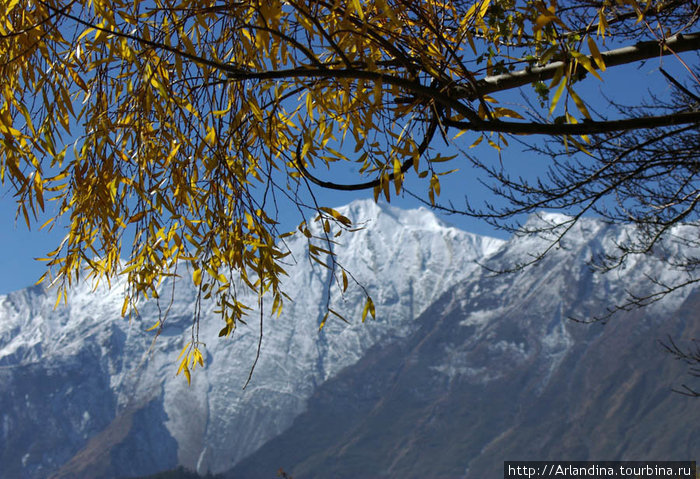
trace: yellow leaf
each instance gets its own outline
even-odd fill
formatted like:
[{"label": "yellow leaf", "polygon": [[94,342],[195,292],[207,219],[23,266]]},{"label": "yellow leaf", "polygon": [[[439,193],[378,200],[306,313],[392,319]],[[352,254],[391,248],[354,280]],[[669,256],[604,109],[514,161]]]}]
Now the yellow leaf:
[{"label": "yellow leaf", "polygon": [[343,224],[347,226],[351,226],[352,224],[351,220],[348,218],[344,216],[336,210],[332,208],[324,207],[320,207],[319,209],[329,214],[334,218]]},{"label": "yellow leaf", "polygon": [[555,109],[563,91],[567,83],[567,78],[563,77],[560,82],[558,87],[553,96],[550,104],[549,115],[551,115]]},{"label": "yellow leaf", "polygon": [[467,12],[463,18],[460,22],[462,26],[466,26],[470,21],[473,17],[475,20],[475,22],[479,22],[479,20],[483,18],[489,6],[490,0],[483,0],[480,2],[474,3]]},{"label": "yellow leaf", "polygon": [[588,57],[578,52],[572,51],[571,54],[576,60],[579,63],[589,72],[597,78],[602,81],[602,79],[599,74],[595,69],[590,61]]},{"label": "yellow leaf", "polygon": [[166,160],[165,164],[166,166],[170,164],[170,162],[174,159],[178,152],[181,146],[181,143],[177,142],[176,142],[171,149],[171,150]]},{"label": "yellow leaf", "polygon": [[477,112],[480,119],[486,119],[487,115],[487,111],[483,103],[480,103],[478,108],[478,112]]},{"label": "yellow leaf", "polygon": [[[184,355],[186,351],[190,348],[191,344],[189,341],[184,347],[178,357],[178,360]],[[186,364],[186,360],[187,358],[184,359],[183,364]],[[181,368],[182,368],[182,363],[180,367]]]},{"label": "yellow leaf", "polygon": [[39,230],[43,229],[44,228],[50,224],[55,220],[55,217],[51,217],[53,218],[50,218],[40,226]]},{"label": "yellow leaf", "polygon": [[76,42],[77,43],[93,31],[94,31],[94,28],[88,28],[85,30],[77,37]]},{"label": "yellow leaf", "polygon": [[219,332],[218,336],[220,337],[229,336],[233,329],[232,325],[228,324]]},{"label": "yellow leaf", "polygon": [[457,139],[458,138],[469,131],[471,130],[460,130],[453,138],[453,139]]},{"label": "yellow leaf", "polygon": [[401,170],[401,164],[398,159],[395,158],[393,164],[394,183],[395,187],[396,194],[399,195],[401,191],[403,176]]},{"label": "yellow leaf", "polygon": [[130,298],[127,294],[124,299],[124,300],[121,312],[121,316],[124,317],[126,314],[130,299]]},{"label": "yellow leaf", "polygon": [[484,136],[482,135],[481,134],[472,144],[469,148],[471,148],[475,147],[480,144],[483,140]]},{"label": "yellow leaf", "polygon": [[603,37],[605,37],[605,34],[608,28],[608,25],[605,13],[605,7],[604,7],[599,10],[599,21],[597,33]]},{"label": "yellow leaf", "polygon": [[306,157],[311,147],[311,143],[309,142],[305,142],[303,145],[302,149],[301,156],[298,160],[300,160]]},{"label": "yellow leaf", "polygon": [[545,8],[543,2],[533,2],[534,6],[542,13],[536,20],[536,24],[533,28],[533,32],[537,32],[543,28],[544,26],[553,21],[560,25],[566,29],[568,29],[561,19],[556,16],[556,11],[555,4],[553,4],[549,7]]},{"label": "yellow leaf", "polygon": [[25,204],[23,204],[21,205],[21,209],[27,228],[29,229],[31,228],[31,224],[29,216],[28,211]]},{"label": "yellow leaf", "polygon": [[161,325],[160,321],[159,321],[145,331],[148,332],[149,332],[154,330],[160,326]]},{"label": "yellow leaf", "polygon": [[355,11],[359,17],[360,19],[364,20],[365,16],[362,8],[362,4],[360,0],[352,0],[352,4]]},{"label": "yellow leaf", "polygon": [[281,298],[281,297],[276,295],[274,298],[273,303],[272,310],[272,314],[276,313],[278,318],[279,316],[280,318],[283,308],[283,304]]},{"label": "yellow leaf", "polygon": [[562,65],[556,69],[551,83],[550,82],[549,89],[550,89],[559,84],[563,76],[564,72],[564,66]]},{"label": "yellow leaf", "polygon": [[348,322],[344,317],[334,310],[330,308],[329,308],[328,312],[334,315],[338,318],[342,320],[343,322],[348,323]]},{"label": "yellow leaf", "polygon": [[187,367],[187,357],[185,357],[181,362],[176,373],[176,375],[179,375],[181,371]]},{"label": "yellow leaf", "polygon": [[499,107],[493,108],[493,114],[496,118],[503,117],[509,117],[519,119],[524,119],[524,117],[517,112],[514,111],[507,108]]},{"label": "yellow leaf", "polygon": [[580,112],[588,119],[591,119],[590,113],[588,111],[582,99],[574,92],[572,88],[568,88],[569,93]]},{"label": "yellow leaf", "polygon": [[382,177],[382,181],[381,181],[384,194],[387,201],[388,202],[390,202],[390,189],[389,191],[390,183],[389,176],[386,172]]},{"label": "yellow leaf", "polygon": [[543,29],[542,28],[556,19],[556,17],[552,15],[542,15],[538,16],[535,22],[537,26],[533,29],[535,30]]},{"label": "yellow leaf", "polygon": [[232,102],[229,102],[227,107],[225,109],[212,111],[212,115],[217,117],[221,117],[225,115],[230,111],[232,106]]},{"label": "yellow leaf", "polygon": [[194,282],[195,286],[199,286],[201,283],[202,276],[202,272],[201,269],[195,269],[193,273],[193,284]]},{"label": "yellow leaf", "polygon": [[433,174],[431,177],[430,182],[430,187],[431,191],[433,191],[436,196],[440,196],[440,184],[439,179],[437,175]]},{"label": "yellow leaf", "polygon": [[401,165],[400,161],[396,158],[394,158],[393,163],[393,173],[395,177],[401,174]]},{"label": "yellow leaf", "polygon": [[216,132],[214,128],[210,127],[208,130],[207,134],[204,139],[205,142],[210,146],[214,146],[214,145],[216,141]]},{"label": "yellow leaf", "polygon": [[468,33],[466,33],[466,37],[471,48],[475,55],[477,54],[477,51],[472,35]]},{"label": "yellow leaf", "polygon": [[588,36],[588,39],[587,39],[590,52],[596,64],[601,71],[605,71],[606,67],[602,56],[599,50],[592,37]]},{"label": "yellow leaf", "polygon": [[129,224],[137,222],[143,218],[146,214],[146,212],[144,211],[140,211],[131,217],[128,222]]},{"label": "yellow leaf", "polygon": [[86,83],[84,81],[76,72],[69,68],[68,67],[68,71],[72,78],[75,82],[83,91],[88,92],[88,87]]},{"label": "yellow leaf", "polygon": [[54,309],[56,309],[58,306],[62,298],[62,294],[63,290],[59,288],[58,290],[57,297],[56,301],[54,305]]},{"label": "yellow leaf", "polygon": [[490,0],[482,0],[481,4],[479,9],[478,18],[484,18],[490,3]]},{"label": "yellow leaf", "polygon": [[366,319],[368,312],[372,317],[374,319],[376,319],[375,314],[375,307],[372,299],[368,296],[363,310],[362,317],[362,321],[363,323]]}]

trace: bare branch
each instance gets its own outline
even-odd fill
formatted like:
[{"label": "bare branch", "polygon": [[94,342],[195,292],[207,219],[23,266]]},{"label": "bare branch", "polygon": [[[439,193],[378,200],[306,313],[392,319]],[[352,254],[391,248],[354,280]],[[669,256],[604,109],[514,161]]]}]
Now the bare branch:
[{"label": "bare branch", "polygon": [[[640,42],[635,45],[621,48],[601,53],[607,68],[636,62],[660,56],[689,51],[696,51],[700,49],[700,32],[685,34],[679,34],[667,39],[661,44],[656,41]],[[530,84],[534,82],[547,80],[553,78],[558,69],[566,67],[566,61],[556,61],[541,67],[535,67],[495,76],[487,77],[477,82],[476,91],[461,91],[459,97],[473,100],[481,95],[513,89]],[[585,69],[579,64],[574,76],[585,74]],[[593,62],[593,58],[589,57],[589,61]]]}]

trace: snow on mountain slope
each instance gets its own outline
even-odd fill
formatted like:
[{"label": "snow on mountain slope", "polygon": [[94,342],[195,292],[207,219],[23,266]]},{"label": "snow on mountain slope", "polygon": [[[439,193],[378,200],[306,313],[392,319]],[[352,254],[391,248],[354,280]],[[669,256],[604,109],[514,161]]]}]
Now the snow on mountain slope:
[{"label": "snow on mountain slope", "polygon": [[[145,332],[158,316],[159,305],[152,301],[140,306],[140,317],[128,322],[120,317],[123,291],[118,283],[110,290],[79,284],[71,293],[68,303],[53,310],[54,294],[37,287],[0,297],[0,459],[11,477],[112,477],[145,474],[180,465],[202,472],[224,471],[287,428],[302,411],[316,387],[362,357],[365,351],[378,342],[411,334],[414,319],[451,286],[477,270],[476,262],[495,252],[503,242],[466,233],[446,225],[425,209],[405,211],[360,200],[338,210],[366,228],[343,236],[334,248],[339,261],[366,287],[375,301],[378,321],[359,322],[364,300],[361,288],[351,286],[343,296],[333,293],[330,305],[350,319],[350,324],[331,319],[322,332],[318,331],[331,272],[306,259],[306,239],[294,237],[288,243],[295,264],[290,264],[284,286],[294,301],[286,305],[281,318],[265,316],[261,356],[249,387],[242,390],[254,359],[260,333],[256,311],[251,314],[248,325],[237,328],[232,341],[217,339],[221,324],[206,306],[198,336],[206,345],[206,367],[195,372],[190,388],[181,377],[175,377],[175,359],[188,338],[197,292],[186,282],[175,282],[173,302],[164,330],[152,345],[153,334]],[[165,304],[172,285],[165,283],[161,295]]]},{"label": "snow on mountain slope", "polygon": [[[629,233],[627,229],[584,218],[543,260],[518,272],[496,275],[482,268],[457,283],[415,319],[416,330],[392,343],[380,343],[366,352],[362,359],[319,386],[308,402],[308,410],[297,417],[291,427],[246,458],[224,477],[270,478],[280,466],[293,477],[315,478],[362,477],[404,478],[435,477],[493,478],[502,474],[504,460],[637,460],[658,457],[667,460],[683,460],[700,455],[700,414],[696,400],[670,392],[688,380],[687,367],[664,352],[657,340],[689,340],[700,333],[700,289],[677,290],[650,306],[615,315],[607,325],[574,323],[569,317],[588,320],[623,300],[627,290],[645,295],[655,287],[646,275],[656,275],[671,281],[683,280],[685,272],[675,271],[658,256],[672,254],[698,255],[700,251],[667,242],[656,255],[631,258],[620,268],[603,275],[593,274],[586,262],[597,254],[612,248]],[[552,243],[537,238],[516,236],[483,262],[489,269],[500,270],[528,261]],[[530,226],[564,218],[548,214],[530,219]]]}]

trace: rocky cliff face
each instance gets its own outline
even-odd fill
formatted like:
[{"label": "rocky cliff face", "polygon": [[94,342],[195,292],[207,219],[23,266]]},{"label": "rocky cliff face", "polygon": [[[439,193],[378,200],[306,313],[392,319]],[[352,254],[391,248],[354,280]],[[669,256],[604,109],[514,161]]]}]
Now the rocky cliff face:
[{"label": "rocky cliff face", "polygon": [[[3,423],[0,457],[10,477],[115,477],[141,475],[180,465],[204,473],[225,471],[288,428],[296,417],[307,409],[307,400],[319,386],[362,358],[370,347],[410,335],[417,326],[413,320],[445,292],[478,269],[476,262],[499,249],[501,241],[471,235],[446,225],[425,210],[405,211],[358,201],[340,210],[366,228],[347,236],[334,248],[339,259],[373,295],[379,320],[359,323],[364,300],[360,289],[351,287],[344,296],[331,296],[332,306],[354,322],[330,321],[322,332],[318,332],[330,273],[305,259],[306,240],[293,238],[288,244],[298,264],[289,264],[286,286],[294,301],[286,306],[281,318],[265,317],[262,351],[253,381],[244,392],[242,388],[252,365],[260,333],[255,311],[248,327],[239,327],[232,340],[218,340],[220,325],[209,308],[201,320],[200,339],[207,344],[206,367],[195,374],[190,388],[175,372],[174,362],[188,335],[197,293],[184,281],[174,285],[174,300],[163,332],[152,346],[152,333],[145,332],[157,319],[158,305],[152,302],[140,306],[141,316],[129,322],[119,318],[123,294],[119,284],[93,292],[86,284],[73,289],[69,303],[53,310],[54,293],[35,288],[0,297],[0,409]],[[165,283],[163,291],[170,291],[173,286]]]}]

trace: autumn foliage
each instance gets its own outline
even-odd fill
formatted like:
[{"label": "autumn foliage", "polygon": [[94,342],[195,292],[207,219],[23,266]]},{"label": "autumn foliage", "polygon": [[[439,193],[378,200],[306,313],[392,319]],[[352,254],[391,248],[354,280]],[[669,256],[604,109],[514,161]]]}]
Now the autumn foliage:
[{"label": "autumn foliage", "polygon": [[[326,232],[316,237],[305,220],[294,233],[309,237],[311,257],[333,268],[344,288],[348,284],[348,273],[328,258],[329,231],[347,231],[354,226],[335,210],[311,203],[307,210],[299,192],[319,187],[371,191],[375,198],[400,194],[406,174],[425,178],[425,198],[434,203],[441,193],[436,163],[459,160],[440,155],[435,143],[452,142],[467,148],[484,141],[498,149],[507,146],[507,135],[539,134],[565,141],[574,149],[585,150],[589,134],[698,124],[699,109],[605,120],[593,118],[576,85],[585,77],[600,78],[613,66],[699,48],[700,36],[677,18],[696,18],[692,2],[672,1],[558,2],[501,0],[463,1],[354,0],[340,1],[1,0],[0,5],[0,174],[4,185],[16,195],[19,214],[30,226],[44,209],[68,225],[64,241],[48,255],[46,280],[59,285],[59,301],[71,284],[84,276],[104,283],[122,274],[128,286],[122,313],[134,312],[140,299],[155,296],[165,277],[189,275],[203,297],[216,298],[225,337],[254,305],[241,303],[231,278],[237,278],[280,314],[286,297],[279,284],[284,272],[280,260],[286,255],[276,217],[278,201],[295,203]],[[546,103],[541,118],[498,102],[498,93],[518,88]],[[344,161],[356,164],[363,177],[352,183],[320,178]],[[203,360],[196,338],[183,352],[185,373]],[[375,313],[369,296],[364,315]],[[640,43],[629,32],[647,32]]]}]

